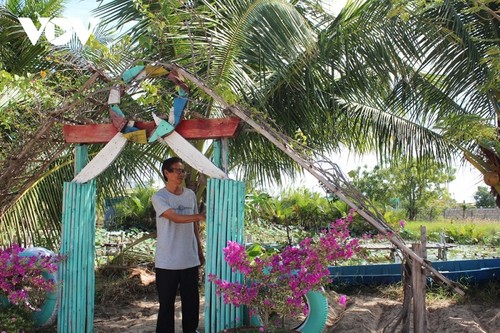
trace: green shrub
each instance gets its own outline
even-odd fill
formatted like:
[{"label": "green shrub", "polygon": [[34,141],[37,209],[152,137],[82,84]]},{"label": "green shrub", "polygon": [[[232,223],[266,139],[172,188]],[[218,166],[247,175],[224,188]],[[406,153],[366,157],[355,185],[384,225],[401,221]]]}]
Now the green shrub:
[{"label": "green shrub", "polygon": [[333,205],[329,199],[323,194],[311,191],[305,188],[299,188],[297,189],[291,189],[283,190],[277,198],[271,198],[271,203],[274,209],[272,221],[278,224],[300,227],[306,230],[312,230],[327,227],[329,223],[348,214],[342,214],[338,210],[337,206]]},{"label": "green shrub", "polygon": [[405,217],[406,213],[404,210],[400,209],[396,210],[397,209],[389,209],[384,213],[384,217],[387,222],[391,227],[394,230],[398,230],[400,227],[400,221],[404,220],[406,224],[406,220]]},{"label": "green shrub", "polygon": [[376,228],[359,215],[356,214],[353,221],[350,226],[349,229],[352,237],[360,237],[364,235],[374,235],[378,234],[378,232]]},{"label": "green shrub", "polygon": [[152,231],[156,229],[155,211],[152,205],[151,198],[156,191],[153,187],[136,187],[129,196],[124,198],[115,205],[115,214],[114,221],[118,228],[123,230],[128,229],[138,228],[142,230]]},{"label": "green shrub", "polygon": [[22,307],[18,306],[7,306],[5,307],[0,307],[0,332],[15,333],[22,332],[26,333],[30,333],[35,331],[35,325],[34,321],[30,312]]}]

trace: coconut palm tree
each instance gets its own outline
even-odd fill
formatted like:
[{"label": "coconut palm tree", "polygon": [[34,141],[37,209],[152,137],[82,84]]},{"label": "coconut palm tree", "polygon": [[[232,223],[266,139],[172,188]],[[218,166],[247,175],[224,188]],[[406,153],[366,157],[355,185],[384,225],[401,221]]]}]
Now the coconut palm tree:
[{"label": "coconut palm tree", "polygon": [[[350,133],[364,133],[364,138],[384,156],[407,156],[447,158],[453,155],[461,155],[485,175],[485,179],[500,206],[500,156],[499,59],[498,49],[500,42],[499,15],[500,1],[431,1],[423,3],[416,1],[400,1],[396,4],[390,1],[364,1],[350,5],[338,22],[325,30],[326,49],[333,54],[338,50],[343,50],[334,67],[342,78],[342,87],[348,93],[342,95],[351,123],[360,126]],[[401,127],[402,122],[414,124],[409,127]]]},{"label": "coconut palm tree", "polygon": [[[373,76],[362,78],[351,75],[354,60],[343,55],[351,50],[344,50],[334,38],[346,39],[352,29],[349,25],[359,24],[360,9],[342,12],[338,19],[312,7],[307,1],[250,1],[242,2],[220,1],[204,1],[205,7],[179,8],[185,11],[188,18],[182,22],[188,31],[173,39],[171,25],[165,24],[165,32],[155,32],[154,36],[148,37],[147,24],[139,25],[133,33],[141,37],[145,45],[152,45],[151,40],[166,39],[158,45],[178,45],[183,42],[190,52],[188,57],[175,56],[170,59],[182,64],[231,101],[237,101],[264,113],[279,125],[282,131],[292,137],[296,135],[305,139],[315,149],[335,149],[341,141],[350,148],[365,151],[379,147],[389,147],[392,135],[386,130],[396,126],[409,132],[417,131],[419,140],[427,140],[427,152],[437,155],[436,150],[429,143],[437,143],[440,150],[450,149],[445,140],[439,140],[436,134],[417,123],[391,116],[384,104],[392,83],[387,74],[377,83],[381,92],[369,101],[379,118],[374,134],[368,139],[366,130],[375,123],[355,123],[351,117],[351,112],[361,115],[366,114],[366,110],[359,110],[370,95],[355,89],[354,85],[347,85],[346,79],[353,80],[359,85]],[[286,160],[279,159],[279,153],[274,153],[259,142],[258,136],[254,136],[251,149],[238,149],[245,161],[255,161],[245,170],[250,174],[258,174],[264,179],[266,174],[277,180],[280,174],[262,168],[263,160],[275,170],[285,166]],[[107,13],[110,20],[117,18],[136,19],[140,17],[135,8],[122,1],[115,1],[100,9]],[[209,102],[200,101],[202,114],[207,115],[216,111],[216,106]],[[407,142],[416,147],[415,135],[402,136],[397,148],[405,147]],[[357,105],[346,103],[354,97],[358,99]],[[248,139],[235,141],[241,145],[248,145]],[[149,15],[147,19],[154,18],[161,21],[161,15]],[[341,34],[339,29],[341,22],[347,30]],[[288,29],[283,28],[285,19],[290,20]],[[163,59],[161,52],[153,55]],[[376,140],[384,141],[384,145],[378,145]],[[251,168],[262,171],[251,173]],[[242,138],[252,137],[245,133]],[[158,14],[163,11],[156,7]],[[292,32],[297,35],[290,38]],[[201,8],[206,11],[195,10]]]},{"label": "coconut palm tree", "polygon": [[[266,117],[278,127],[282,133],[305,143],[314,151],[338,150],[341,146],[360,152],[376,151],[380,156],[429,157],[447,161],[462,148],[436,128],[425,114],[437,109],[433,106],[427,106],[425,111],[418,110],[418,106],[408,109],[401,101],[400,87],[410,78],[425,78],[422,71],[425,67],[422,56],[430,49],[411,42],[420,35],[412,29],[413,21],[406,21],[397,16],[396,8],[389,1],[351,2],[336,18],[308,1],[248,1],[204,1],[173,4],[168,1],[160,1],[139,8],[130,1],[111,1],[99,10],[111,21],[118,21],[120,25],[138,21],[130,34],[140,48],[152,58],[179,63],[195,74],[230,102],[240,103]],[[233,150],[232,161],[242,178],[279,181],[283,169],[293,174],[296,170],[293,163],[256,133],[244,132],[232,144]],[[217,104],[195,91],[192,106],[197,115],[208,117],[222,114]]]},{"label": "coconut palm tree", "polygon": [[[462,74],[457,68],[462,62],[446,67],[450,59],[464,52],[452,52],[445,47],[444,29],[432,26],[427,9],[415,7],[413,2],[399,2],[397,7],[388,1],[351,2],[336,18],[325,12],[312,1],[244,0],[181,2],[173,1],[139,2],[114,0],[100,7],[99,13],[110,21],[130,28],[123,40],[131,42],[122,48],[121,57],[113,56],[114,71],[103,58],[93,68],[117,73],[137,63],[137,59],[145,61],[176,62],[194,73],[229,102],[241,104],[274,125],[295,144],[307,144],[311,151],[329,151],[345,147],[360,152],[377,151],[379,156],[430,157],[446,161],[459,151],[473,152],[474,141],[464,135],[473,132],[461,131],[462,137],[453,136],[453,129],[457,128],[455,119],[480,119],[488,113],[471,107],[465,112],[457,99],[462,96],[478,105],[473,94],[460,94],[460,88],[443,79],[453,69]],[[231,143],[231,165],[239,178],[247,180],[279,181],[283,172],[293,175],[298,168],[295,164],[258,134],[244,128],[239,137]],[[192,89],[189,117],[214,117],[224,115],[224,109],[200,91]],[[154,81],[161,93],[152,100],[129,100],[130,106],[144,115],[152,109],[158,112],[171,99],[172,87],[162,81]],[[153,145],[130,152],[130,159],[143,161],[141,172],[154,169],[154,163],[145,162],[159,160],[166,154],[165,148]],[[83,123],[90,117],[99,122],[104,105],[98,113],[72,114],[71,119]],[[117,170],[129,170],[122,175],[133,175],[135,166],[124,156],[123,164],[117,163]],[[488,127],[476,121],[480,128]],[[149,158],[136,159],[141,155]]]}]

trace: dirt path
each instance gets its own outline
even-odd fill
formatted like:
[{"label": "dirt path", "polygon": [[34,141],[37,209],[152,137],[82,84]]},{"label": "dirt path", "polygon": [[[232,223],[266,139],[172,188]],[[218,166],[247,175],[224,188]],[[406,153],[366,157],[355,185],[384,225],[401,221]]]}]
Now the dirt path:
[{"label": "dirt path", "polygon": [[[94,325],[96,333],[116,332],[125,333],[146,333],[155,331],[158,306],[154,284],[149,279],[148,286],[139,288],[134,284],[141,284],[141,280],[137,279],[133,284],[122,288],[122,295],[118,295],[109,301],[96,305]],[[329,303],[329,316],[324,333],[342,332],[369,333],[380,332],[397,317],[402,307],[401,301],[382,297],[378,295],[366,295],[358,291],[354,294],[347,293],[348,302],[345,308],[337,304],[332,293],[328,293]],[[452,299],[427,301],[427,324],[428,332],[451,333],[459,332],[470,333],[500,333],[500,299],[496,303],[476,301],[463,301],[459,303]],[[180,303],[179,299],[176,304],[176,332],[182,332],[181,325]],[[204,320],[203,316],[204,298],[200,310],[200,322],[199,331],[204,333]]]},{"label": "dirt path", "polygon": [[[349,302],[346,308],[342,310],[335,304],[330,307],[330,313],[325,332],[354,332],[358,333],[369,332],[382,332],[384,327],[401,311],[401,302],[373,296],[349,296]],[[500,332],[500,305],[462,304],[452,304],[443,301],[439,304],[427,305],[428,332],[439,332],[496,333]],[[128,304],[122,304],[115,306],[96,306],[96,312],[94,324],[96,333],[112,332],[131,333],[140,333],[154,332],[158,307],[154,294],[150,298],[138,300]],[[180,301],[176,305],[176,332],[182,332],[181,328]],[[200,331],[204,333],[203,305],[200,314]]]},{"label": "dirt path", "polygon": [[[455,304],[450,301],[443,301],[439,303],[427,305],[427,328],[429,332],[450,333],[460,332],[469,333],[500,333],[500,303],[494,306],[478,304]],[[341,319],[326,332],[354,332],[358,333],[369,332],[383,332],[384,327],[390,323],[401,311],[402,303],[397,301],[371,296],[355,296],[351,298],[353,303],[348,306]]]}]

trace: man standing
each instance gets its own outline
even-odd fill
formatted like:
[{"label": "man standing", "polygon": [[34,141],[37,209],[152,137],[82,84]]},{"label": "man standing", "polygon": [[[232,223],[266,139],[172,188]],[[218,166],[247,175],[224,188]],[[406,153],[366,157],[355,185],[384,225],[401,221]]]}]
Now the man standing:
[{"label": "man standing", "polygon": [[156,213],[157,243],[155,258],[156,285],[159,299],[159,310],[156,329],[156,333],[175,333],[175,299],[179,288],[182,306],[182,321],[183,333],[189,333],[196,332],[199,322],[199,292],[198,288],[199,272],[199,266],[205,262],[200,241],[199,230],[199,222],[205,219],[205,214],[198,214],[196,195],[192,190],[184,187],[185,171],[183,161],[176,156],[163,161],[162,172],[166,181],[166,186],[154,194],[151,200]]}]

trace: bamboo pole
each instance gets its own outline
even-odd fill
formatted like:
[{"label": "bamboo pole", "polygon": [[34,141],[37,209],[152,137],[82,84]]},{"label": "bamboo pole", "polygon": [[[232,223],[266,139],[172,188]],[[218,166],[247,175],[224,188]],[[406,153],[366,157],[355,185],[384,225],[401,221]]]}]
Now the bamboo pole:
[{"label": "bamboo pole", "polygon": [[175,64],[163,64],[167,69],[176,71],[206,93],[222,106],[237,116],[248,124],[286,154],[318,180],[327,188],[354,209],[371,224],[392,243],[417,262],[428,269],[432,277],[442,281],[446,285],[461,295],[465,295],[464,291],[459,288],[457,284],[451,281],[433,268],[431,264],[420,257],[406,245],[393,233],[384,226],[376,219],[363,209],[359,209],[356,204],[334,185],[315,167],[308,161],[301,157],[296,153],[291,145],[269,128],[265,128],[250,117],[244,109],[238,106],[229,104],[221,96],[217,94],[202,81],[187,71]]},{"label": "bamboo pole", "polygon": [[[229,181],[222,181],[224,187],[220,196],[222,197],[224,206],[223,212],[222,225],[223,226],[221,239],[223,244],[220,244],[224,247],[226,246],[231,228],[228,218],[230,214],[230,207],[231,197],[232,193],[230,191],[231,187]],[[227,328],[230,323],[230,304],[223,304],[222,309],[222,326],[224,329]],[[227,263],[222,259],[222,273],[221,277],[225,280],[230,280],[231,271]]]},{"label": "bamboo pole", "polygon": [[215,236],[216,222],[214,217],[215,215],[215,208],[214,195],[215,179],[210,179],[207,184],[207,217],[206,230],[207,234],[206,241],[207,239],[206,251],[207,251],[205,279],[205,327],[208,332],[213,332],[215,321],[214,303],[216,298],[214,285],[208,281],[208,276],[214,272],[215,272],[216,259],[215,257],[216,253],[215,248],[216,247],[214,234]]},{"label": "bamboo pole", "polygon": [[[227,218],[228,227],[226,237],[227,235],[227,240],[231,240],[236,241],[236,235],[235,233],[237,220],[235,218],[236,214],[236,201],[238,193],[236,186],[236,182],[232,181],[228,181],[229,188],[229,192],[228,219]],[[234,305],[228,304],[226,308],[228,320],[227,324],[229,325],[228,327],[234,326],[232,322],[236,316],[236,310]],[[235,282],[235,274],[231,268],[228,268],[227,277],[228,281]]]},{"label": "bamboo pole", "polygon": [[[221,278],[231,282],[243,282],[241,274],[233,272],[224,260],[224,255],[222,250],[230,239],[239,242],[243,239],[243,230],[244,226],[243,217],[245,193],[244,183],[239,182],[227,179],[209,179],[207,187],[207,262],[206,275],[214,274]],[[242,318],[243,311],[241,306],[237,308],[230,304],[224,304],[221,296],[216,295],[216,287],[207,280],[205,283],[206,287],[205,323],[206,333],[219,332],[227,328],[233,327],[236,322],[236,318]]]},{"label": "bamboo pole", "polygon": [[[222,240],[221,242],[222,235],[223,219],[222,221],[223,204],[219,197],[219,193],[223,185],[221,181],[218,181],[217,191],[215,194],[215,200],[217,200],[218,211],[218,215],[215,217],[217,221],[217,226],[216,243],[217,241],[216,257],[217,261],[215,274],[220,277],[222,273],[223,257],[221,249],[222,249]],[[220,320],[221,313],[222,303],[221,297],[216,297],[216,332],[221,332],[222,328]]]}]

